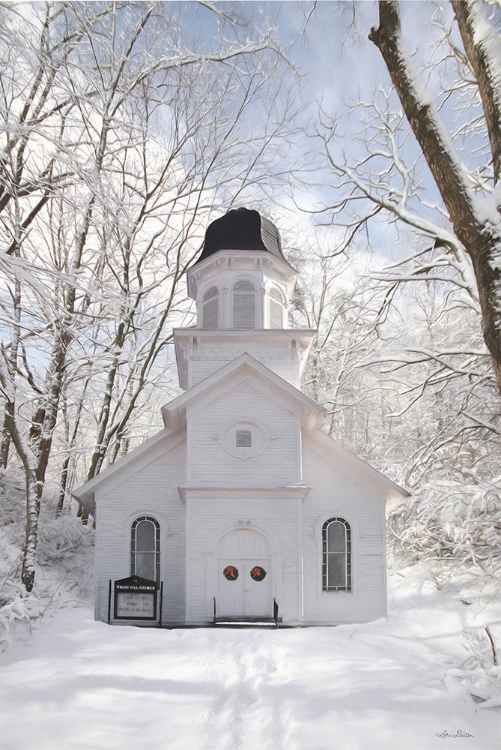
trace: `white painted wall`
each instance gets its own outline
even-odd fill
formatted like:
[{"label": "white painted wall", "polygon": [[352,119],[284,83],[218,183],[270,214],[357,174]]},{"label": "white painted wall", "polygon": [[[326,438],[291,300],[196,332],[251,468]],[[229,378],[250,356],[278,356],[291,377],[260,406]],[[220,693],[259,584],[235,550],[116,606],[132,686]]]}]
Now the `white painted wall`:
[{"label": "white painted wall", "polygon": [[299,548],[300,502],[296,497],[288,496],[286,490],[269,493],[263,492],[246,495],[237,491],[210,498],[193,490],[187,499],[187,588],[188,592],[187,621],[191,624],[203,624],[211,621],[213,614],[213,598],[217,596],[217,579],[222,573],[218,564],[218,541],[230,530],[243,525],[264,533],[270,543],[273,555],[272,568],[268,574],[273,575],[272,593],[279,603],[281,615],[288,624],[299,624],[301,617],[301,576]]},{"label": "white painted wall", "polygon": [[109,581],[127,577],[131,574],[130,559],[130,531],[132,523],[138,516],[147,515],[153,516],[160,523],[161,537],[161,578],[164,582],[163,621],[182,624],[185,618],[185,550],[186,542],[185,519],[185,507],[180,499],[177,487],[186,480],[186,442],[182,441],[171,449],[156,456],[153,461],[122,481],[116,477],[108,488],[104,487],[97,496],[96,541],[96,619],[107,621],[108,593]]},{"label": "white painted wall", "polygon": [[[369,621],[386,615],[387,602],[386,585],[385,499],[346,472],[339,466],[313,450],[306,439],[303,445],[303,480],[313,488],[303,503],[303,534],[304,622],[312,624],[332,624]],[[350,524],[352,531],[352,592],[322,591],[322,526],[325,521],[334,516],[344,517]]]},{"label": "white painted wall", "polygon": [[[245,352],[262,363],[286,381],[299,388],[300,380],[300,363],[298,359],[294,360],[290,359],[290,350],[275,350],[274,356],[267,351],[260,348],[250,346],[244,347],[240,343],[232,347],[227,346],[225,350],[221,348],[218,353],[214,355],[214,359],[209,358],[191,359],[188,366],[188,387],[194,386]],[[204,352],[204,356],[209,353]]]},{"label": "white painted wall", "polygon": [[[241,381],[228,391],[202,406],[189,408],[187,413],[188,467],[188,483],[199,483],[217,485],[257,486],[286,485],[299,481],[301,473],[300,458],[300,422],[297,416],[276,403],[273,399],[248,381]],[[254,458],[243,460],[228,454],[223,446],[225,430],[237,420],[253,422],[262,429],[266,443],[263,451]]]}]

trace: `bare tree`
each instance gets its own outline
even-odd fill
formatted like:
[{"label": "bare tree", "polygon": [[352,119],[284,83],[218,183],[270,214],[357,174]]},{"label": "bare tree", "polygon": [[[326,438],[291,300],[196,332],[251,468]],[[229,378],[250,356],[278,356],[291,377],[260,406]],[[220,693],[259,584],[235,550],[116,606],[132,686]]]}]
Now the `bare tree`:
[{"label": "bare tree", "polygon": [[[116,457],[128,442],[128,424],[156,370],[158,358],[168,344],[176,315],[185,314],[186,304],[178,282],[200,246],[202,230],[213,210],[247,188],[262,184],[292,105],[279,70],[284,64],[265,19],[252,30],[209,3],[200,3],[199,12],[209,14],[221,27],[215,39],[191,37],[182,17],[168,4],[55,4],[2,8],[4,56],[2,115],[6,124],[0,215],[6,279],[3,303],[5,340],[1,383],[5,400],[5,435],[12,440],[27,473],[28,524],[22,578],[28,590],[33,586],[38,513],[55,439],[72,451],[95,418],[95,446],[87,476],[97,474],[114,440]],[[68,455],[62,465],[60,506],[68,487]],[[260,126],[249,130],[249,114],[259,113]]]},{"label": "bare tree", "polygon": [[372,29],[369,37],[381,51],[407,119],[420,146],[447,210],[455,235],[471,259],[477,284],[484,338],[491,356],[498,387],[501,393],[501,207],[496,189],[501,175],[501,91],[499,83],[501,79],[501,42],[499,33],[489,19],[482,0],[451,0],[463,47],[459,52],[463,66],[467,66],[474,80],[481,103],[491,156],[490,182],[492,187],[490,196],[480,201],[456,150],[434,99],[422,83],[404,43],[398,2],[391,0],[379,0],[379,26]]}]

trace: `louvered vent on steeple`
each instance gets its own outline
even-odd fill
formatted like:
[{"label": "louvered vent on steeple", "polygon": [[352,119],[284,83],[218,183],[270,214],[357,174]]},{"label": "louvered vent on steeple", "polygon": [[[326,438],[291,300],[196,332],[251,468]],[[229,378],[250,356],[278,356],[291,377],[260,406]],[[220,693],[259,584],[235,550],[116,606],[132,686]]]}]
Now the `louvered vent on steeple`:
[{"label": "louvered vent on steeple", "polygon": [[203,298],[202,309],[202,327],[205,329],[218,329],[218,324],[219,308],[218,289],[215,285],[206,291]]},{"label": "louvered vent on steeple", "polygon": [[282,296],[276,288],[272,288],[269,293],[270,301],[269,305],[270,321],[270,329],[283,329],[283,307]]},{"label": "louvered vent on steeple", "polygon": [[233,328],[238,329],[250,329],[255,328],[256,322],[256,293],[254,285],[250,281],[244,280],[236,282],[233,287]]}]

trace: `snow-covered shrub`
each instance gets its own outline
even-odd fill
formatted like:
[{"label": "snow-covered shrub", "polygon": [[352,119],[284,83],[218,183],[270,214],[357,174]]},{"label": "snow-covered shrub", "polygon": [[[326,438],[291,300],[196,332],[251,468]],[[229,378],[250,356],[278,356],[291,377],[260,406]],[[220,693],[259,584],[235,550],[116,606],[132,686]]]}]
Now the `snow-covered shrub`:
[{"label": "snow-covered shrub", "polygon": [[49,497],[42,502],[39,524],[39,540],[37,552],[37,567],[34,589],[29,595],[20,581],[21,557],[25,526],[25,499],[23,478],[10,473],[0,472],[0,649],[13,639],[32,629],[43,617],[52,616],[60,607],[76,607],[91,596],[93,578],[93,555],[94,533],[89,526],[84,527],[76,517],[69,512],[55,519],[55,506]]},{"label": "snow-covered shrub", "polygon": [[59,561],[66,566],[74,561],[74,557],[81,553],[85,554],[88,548],[93,545],[93,535],[88,526],[84,526],[75,516],[63,515],[56,519],[43,518],[40,525],[37,555],[37,561],[40,566],[47,566]]},{"label": "snow-covered shrub", "polygon": [[494,483],[480,482],[476,484],[440,481],[425,484],[405,503],[390,516],[388,523],[390,545],[393,553],[407,560],[438,558],[451,558],[459,561],[484,562],[501,558],[501,499]]}]

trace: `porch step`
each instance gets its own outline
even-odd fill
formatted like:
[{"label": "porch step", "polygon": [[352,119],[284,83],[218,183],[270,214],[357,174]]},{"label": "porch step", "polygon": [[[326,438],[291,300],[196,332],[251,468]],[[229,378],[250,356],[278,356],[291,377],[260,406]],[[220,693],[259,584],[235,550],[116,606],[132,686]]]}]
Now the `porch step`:
[{"label": "porch step", "polygon": [[263,618],[221,617],[216,617],[213,622],[215,626],[243,628],[248,627],[277,627],[282,618],[277,621],[273,618]]},{"label": "porch step", "polygon": [[273,601],[273,617],[252,617],[238,616],[234,617],[222,616],[217,616],[217,605],[216,598],[213,598],[213,626],[241,628],[248,628],[252,627],[257,628],[264,628],[273,627],[278,628],[283,619],[279,615],[279,606],[275,598]]}]

